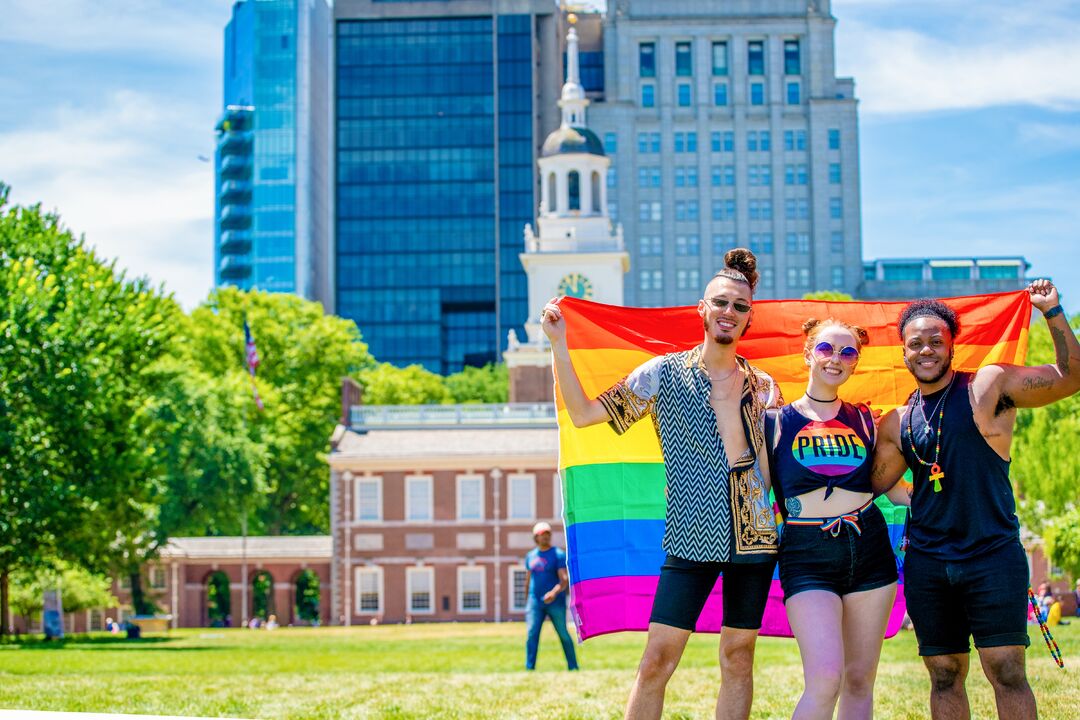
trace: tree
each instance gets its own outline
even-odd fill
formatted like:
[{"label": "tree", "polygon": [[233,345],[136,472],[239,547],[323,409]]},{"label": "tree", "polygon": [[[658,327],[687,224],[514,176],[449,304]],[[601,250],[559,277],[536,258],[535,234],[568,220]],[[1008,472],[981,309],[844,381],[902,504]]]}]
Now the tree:
[{"label": "tree", "polygon": [[[1041,408],[1018,410],[1012,450],[1012,475],[1018,498],[1018,512],[1026,527],[1040,533],[1047,521],[1066,513],[1077,504],[1078,496],[1075,479],[1080,475],[1080,396],[1075,395]],[[1032,326],[1029,337],[1028,365],[1053,363],[1055,358],[1053,343],[1045,322],[1037,321]],[[1080,327],[1080,315],[1071,319],[1072,328]]]},{"label": "tree", "polygon": [[367,405],[392,405],[445,404],[453,402],[453,398],[442,377],[425,369],[419,365],[410,365],[401,369],[389,363],[382,363],[359,373],[358,380],[363,388],[363,402]]},{"label": "tree", "polygon": [[51,557],[102,570],[108,566],[118,533],[135,536],[154,508],[148,502],[153,450],[142,435],[142,409],[154,389],[149,369],[164,352],[178,308],[173,301],[140,279],[131,281],[61,226],[58,215],[42,213],[40,206],[7,207],[7,188],[0,184],[0,466],[4,474],[0,489],[0,618],[0,633],[6,632],[9,574],[18,569],[32,571]]},{"label": "tree", "polygon": [[63,561],[52,561],[35,570],[21,569],[12,574],[11,597],[11,609],[28,622],[43,610],[44,591],[56,589],[60,590],[64,612],[76,612],[92,609],[117,606],[119,602],[111,591],[111,582],[108,577],[90,572],[76,564]]},{"label": "tree", "polygon": [[461,372],[445,376],[445,385],[454,403],[507,403],[509,394],[509,381],[508,370],[504,364],[488,364],[481,368],[465,367]]},{"label": "tree", "polygon": [[1054,518],[1046,524],[1044,532],[1047,552],[1053,564],[1061,568],[1072,577],[1076,578],[1080,577],[1080,507],[1074,507],[1068,511]]},{"label": "tree", "polygon": [[854,300],[852,296],[843,292],[832,290],[820,290],[807,293],[803,295],[802,299],[807,300],[813,300],[837,302],[850,302]]}]

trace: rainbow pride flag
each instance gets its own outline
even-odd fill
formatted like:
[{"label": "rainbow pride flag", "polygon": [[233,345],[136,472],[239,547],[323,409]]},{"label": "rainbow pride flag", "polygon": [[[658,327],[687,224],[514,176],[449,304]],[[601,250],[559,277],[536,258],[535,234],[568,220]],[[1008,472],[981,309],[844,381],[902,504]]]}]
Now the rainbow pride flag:
[{"label": "rainbow pride flag", "polygon": [[[646,630],[663,556],[661,544],[665,521],[665,477],[662,454],[652,422],[640,421],[621,437],[605,424],[577,430],[570,421],[556,384],[560,441],[560,474],[562,478],[572,606],[580,639],[623,630]],[[869,403],[885,412],[905,402],[916,384],[904,365],[895,322],[905,302],[859,303],[788,300],[756,302],[751,328],[739,343],[739,352],[776,379],[788,401],[801,396],[807,381],[801,325],[808,318],[837,317],[868,329],[871,343],[863,349],[858,370],[843,389],[844,400]],[[560,304],[567,323],[567,339],[573,365],[588,396],[595,397],[653,356],[689,349],[702,341],[703,329],[695,308],[625,308],[566,298]],[[970,370],[996,362],[1024,364],[1032,309],[1026,292],[1018,292],[945,299],[960,315],[961,330],[955,350],[954,368]],[[776,575],[763,622],[762,635],[791,636]],[[722,577],[717,583],[697,625],[698,632],[719,632],[722,624]],[[907,510],[879,498],[897,550]],[[897,633],[905,610],[902,581],[886,635]]]}]

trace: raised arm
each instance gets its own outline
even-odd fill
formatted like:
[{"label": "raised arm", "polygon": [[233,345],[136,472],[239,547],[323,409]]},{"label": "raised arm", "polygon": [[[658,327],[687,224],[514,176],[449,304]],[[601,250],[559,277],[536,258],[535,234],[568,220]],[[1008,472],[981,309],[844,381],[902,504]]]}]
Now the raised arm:
[{"label": "raised arm", "polygon": [[1000,401],[1015,407],[1039,407],[1055,402],[1080,391],[1080,345],[1059,302],[1059,294],[1056,287],[1048,280],[1043,279],[1032,282],[1028,289],[1032,305],[1044,315],[1054,344],[1055,352],[1055,363],[1046,365],[1029,367],[1010,365],[989,366],[980,371],[977,383],[983,385],[996,384],[1000,392],[987,394],[996,404]]},{"label": "raised arm", "polygon": [[[871,478],[874,495],[888,494],[890,500],[897,504],[910,504],[910,486],[906,483],[897,485],[907,468],[907,464],[902,452],[900,435],[901,427],[899,409],[894,409],[885,415],[878,425]],[[908,499],[905,503],[905,494]]]},{"label": "raised arm", "polygon": [[587,396],[573,367],[566,341],[566,322],[562,315],[556,298],[547,304],[542,313],[543,329],[551,344],[556,375],[558,379],[560,392],[574,426],[579,428],[607,422],[611,419],[604,405],[598,399],[591,399]]}]

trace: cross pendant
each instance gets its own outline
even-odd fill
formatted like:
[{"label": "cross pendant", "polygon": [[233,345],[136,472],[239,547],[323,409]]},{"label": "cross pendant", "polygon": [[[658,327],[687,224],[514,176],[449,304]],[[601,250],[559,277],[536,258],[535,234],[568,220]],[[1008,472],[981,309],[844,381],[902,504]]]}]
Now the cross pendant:
[{"label": "cross pendant", "polygon": [[934,483],[934,492],[937,493],[942,491],[941,481],[944,479],[944,473],[938,463],[935,463],[931,466],[929,478]]}]

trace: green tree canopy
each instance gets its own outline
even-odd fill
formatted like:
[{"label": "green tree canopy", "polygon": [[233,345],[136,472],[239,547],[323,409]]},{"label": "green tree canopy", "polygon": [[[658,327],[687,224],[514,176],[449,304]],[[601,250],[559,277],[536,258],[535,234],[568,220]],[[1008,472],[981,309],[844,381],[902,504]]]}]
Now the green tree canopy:
[{"label": "green tree canopy", "polygon": [[453,397],[445,385],[443,377],[427,370],[419,365],[410,365],[403,368],[399,368],[389,363],[381,363],[376,366],[363,371],[358,375],[358,380],[363,388],[363,404],[368,405],[393,405],[444,404],[453,402]]},{"label": "green tree canopy", "polygon": [[111,591],[111,580],[106,576],[89,572],[78,564],[64,561],[50,561],[35,569],[21,569],[13,573],[11,580],[11,606],[14,612],[28,621],[42,611],[45,590],[60,589],[64,612],[77,612],[89,609],[114,607],[120,604]]},{"label": "green tree canopy", "polygon": [[507,367],[503,364],[489,364],[482,367],[466,367],[460,372],[446,376],[445,385],[454,403],[507,403],[509,394],[509,377]]},{"label": "green tree canopy", "polygon": [[839,302],[850,302],[854,300],[852,296],[843,292],[832,290],[820,290],[807,293],[803,295],[802,299],[807,300],[813,300]]}]

